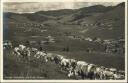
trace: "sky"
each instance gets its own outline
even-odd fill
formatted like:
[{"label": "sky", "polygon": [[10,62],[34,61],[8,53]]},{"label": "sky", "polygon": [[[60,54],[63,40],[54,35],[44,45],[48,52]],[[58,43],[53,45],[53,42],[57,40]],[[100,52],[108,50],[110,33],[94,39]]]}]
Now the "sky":
[{"label": "sky", "polygon": [[33,13],[39,11],[47,11],[52,10],[67,9],[76,9],[80,8],[85,7],[96,5],[112,6],[114,6],[120,3],[121,2],[4,2],[3,5],[3,11],[6,12],[22,13]]}]

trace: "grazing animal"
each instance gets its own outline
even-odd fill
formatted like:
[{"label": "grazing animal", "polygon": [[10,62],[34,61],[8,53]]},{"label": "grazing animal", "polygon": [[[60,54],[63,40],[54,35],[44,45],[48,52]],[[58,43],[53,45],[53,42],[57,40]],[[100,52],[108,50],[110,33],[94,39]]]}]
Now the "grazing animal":
[{"label": "grazing animal", "polygon": [[31,58],[31,51],[29,47],[28,47],[24,50],[26,50],[26,57],[29,61]]},{"label": "grazing animal", "polygon": [[37,48],[31,48],[31,51],[34,52],[38,51]]},{"label": "grazing animal", "polygon": [[6,49],[11,48],[13,47],[11,42],[4,42],[3,44],[3,48],[5,49],[8,48]]},{"label": "grazing animal", "polygon": [[73,69],[74,70],[77,64],[77,60],[73,59],[70,59],[70,65],[71,69]]},{"label": "grazing animal", "polygon": [[84,63],[78,66],[80,67],[78,74],[79,72],[79,74],[82,78],[83,79],[87,78],[90,79],[94,79],[95,77],[95,73],[96,65],[92,64],[89,64],[85,62],[86,63]]},{"label": "grazing animal", "polygon": [[95,79],[100,79],[100,80],[104,79],[103,70],[104,72],[105,67],[101,66],[102,67],[98,66],[97,66],[94,72]]},{"label": "grazing animal", "polygon": [[109,68],[105,68],[105,70],[103,72],[105,79],[113,79],[114,77],[113,78],[114,72],[110,71]]},{"label": "grazing animal", "polygon": [[70,60],[68,59],[63,58],[60,63],[61,68],[67,70],[69,70],[70,66]]},{"label": "grazing animal", "polygon": [[56,64],[60,64],[62,59],[65,58],[61,55],[55,55],[54,58],[54,60]]},{"label": "grazing animal", "polygon": [[110,71],[115,73],[116,71],[117,73],[117,69],[115,68],[109,68]]},{"label": "grazing animal", "polygon": [[13,51],[13,54],[17,56],[20,56],[21,55],[19,51],[20,50],[19,47],[15,47]]},{"label": "grazing animal", "polygon": [[115,73],[114,75],[113,73],[114,80],[119,80],[120,78],[120,80],[125,78],[125,76],[120,74]]},{"label": "grazing animal", "polygon": [[84,64],[88,64],[86,62],[82,61],[77,61],[76,64],[75,68],[70,70],[68,76],[68,77],[75,76],[81,76],[82,72],[81,69],[82,71],[82,67]]},{"label": "grazing animal", "polygon": [[95,73],[96,65],[93,64],[89,64],[88,67],[88,72],[87,70],[88,74],[88,78],[90,79],[94,79],[95,77]]},{"label": "grazing animal", "polygon": [[23,50],[19,49],[21,50],[19,51],[23,58],[27,60],[28,60],[28,56],[30,56],[30,51],[25,48]]},{"label": "grazing animal", "polygon": [[47,59],[47,54],[41,51],[38,51],[34,56],[35,58],[44,60],[45,62],[49,61]]},{"label": "grazing animal", "polygon": [[84,64],[81,66],[81,70],[80,74],[82,78],[83,79],[88,78],[89,71],[88,70],[88,64]]},{"label": "grazing animal", "polygon": [[22,51],[27,47],[23,45],[19,45],[20,52],[21,51]]},{"label": "grazing animal", "polygon": [[71,73],[67,75],[70,77],[73,75],[77,76],[81,76],[82,79],[88,78],[89,79],[94,79],[95,77],[95,73],[96,65],[92,64],[89,64],[83,61],[78,61],[76,66],[74,70],[74,74],[70,72]]},{"label": "grazing animal", "polygon": [[31,56],[32,57],[34,58],[35,54],[39,51],[35,48],[30,48]]},{"label": "grazing animal", "polygon": [[47,60],[50,61],[54,61],[54,55],[51,53],[47,53]]},{"label": "grazing animal", "polygon": [[81,73],[81,69],[84,64],[86,64],[86,62],[82,61],[78,61],[77,64],[75,72],[76,70],[76,74],[80,75]]}]

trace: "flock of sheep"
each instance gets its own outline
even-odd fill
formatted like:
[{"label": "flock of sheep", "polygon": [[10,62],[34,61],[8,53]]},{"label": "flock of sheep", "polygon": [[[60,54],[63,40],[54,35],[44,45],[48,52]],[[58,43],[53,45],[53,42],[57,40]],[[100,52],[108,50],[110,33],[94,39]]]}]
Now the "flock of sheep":
[{"label": "flock of sheep", "polygon": [[[65,71],[69,73],[66,75],[70,78],[75,77],[75,79],[83,79],[100,80],[116,80],[125,79],[125,72],[120,70],[118,70],[115,68],[107,68],[103,66],[100,66],[93,64],[88,63],[84,61],[79,61],[75,59],[69,59],[64,57],[64,56],[53,53],[48,53],[42,50],[43,49],[39,49],[31,47],[30,47],[23,45],[19,45],[18,47],[14,47],[13,51],[13,55],[19,58],[19,59],[23,58],[27,61],[31,60],[31,58],[36,58],[34,59],[39,60],[46,63],[49,61],[54,63],[58,65],[61,70],[61,71]],[[8,44],[3,44],[6,45],[4,49],[6,49],[6,47],[9,47]],[[11,45],[10,47],[12,47]]]}]

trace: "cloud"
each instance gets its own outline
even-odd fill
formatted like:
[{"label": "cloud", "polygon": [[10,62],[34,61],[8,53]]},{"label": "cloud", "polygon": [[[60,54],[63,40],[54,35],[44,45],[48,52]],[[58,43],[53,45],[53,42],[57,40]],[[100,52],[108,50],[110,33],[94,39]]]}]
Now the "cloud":
[{"label": "cloud", "polygon": [[120,3],[114,2],[4,2],[3,8],[4,12],[8,12],[23,13],[27,13],[31,12],[44,11],[52,10],[65,9],[77,9],[82,7],[86,7],[94,5],[96,5],[100,4],[106,6],[113,6],[118,4]]}]

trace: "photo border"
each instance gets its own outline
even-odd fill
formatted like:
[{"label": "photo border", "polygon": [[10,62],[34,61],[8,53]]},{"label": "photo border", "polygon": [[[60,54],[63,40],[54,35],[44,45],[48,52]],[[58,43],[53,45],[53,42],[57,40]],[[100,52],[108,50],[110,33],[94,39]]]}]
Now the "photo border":
[{"label": "photo border", "polygon": [[[37,0],[39,1],[35,0],[16,0],[18,1],[14,0],[1,0],[1,5],[0,3],[1,8],[0,21],[0,37],[1,35],[0,40],[0,51],[1,49],[0,56],[1,61],[0,64],[0,72],[1,76],[0,74],[1,79],[0,77],[1,82],[91,82],[95,83],[99,82],[97,83],[102,82],[106,83],[109,82],[115,82],[115,83],[119,82],[123,83],[121,82],[127,82],[127,57],[128,59],[127,54],[127,0]],[[125,80],[4,80],[3,77],[3,3],[6,2],[77,2],[75,3],[80,2],[125,2]]]}]

